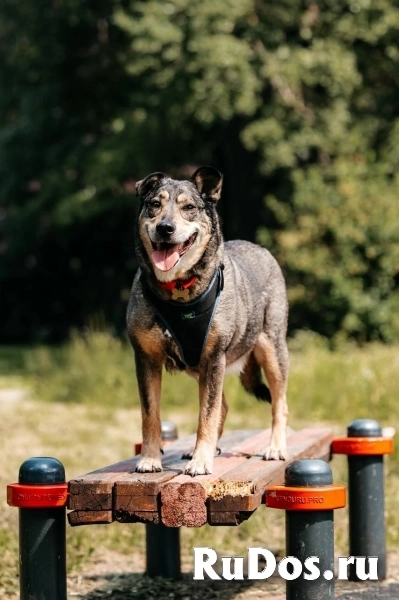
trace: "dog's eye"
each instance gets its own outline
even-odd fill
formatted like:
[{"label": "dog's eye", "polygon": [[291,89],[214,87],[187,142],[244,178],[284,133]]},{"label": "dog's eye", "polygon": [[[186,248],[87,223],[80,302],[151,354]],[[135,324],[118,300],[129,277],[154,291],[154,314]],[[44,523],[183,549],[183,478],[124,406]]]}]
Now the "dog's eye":
[{"label": "dog's eye", "polygon": [[187,211],[195,209],[195,205],[192,204],[188,204],[184,206],[184,210],[188,210]]},{"label": "dog's eye", "polygon": [[154,200],[149,203],[149,205],[150,207],[155,209],[160,207],[161,206],[161,202],[157,200]]}]

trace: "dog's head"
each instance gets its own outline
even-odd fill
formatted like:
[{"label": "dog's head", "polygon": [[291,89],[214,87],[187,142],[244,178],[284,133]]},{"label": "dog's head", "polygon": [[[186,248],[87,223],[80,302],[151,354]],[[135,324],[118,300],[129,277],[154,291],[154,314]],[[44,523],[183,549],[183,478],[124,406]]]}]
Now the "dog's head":
[{"label": "dog's head", "polygon": [[138,217],[138,235],[140,243],[139,254],[144,250],[147,265],[149,263],[158,281],[171,281],[177,279],[184,279],[189,271],[200,261],[212,237],[216,233],[220,237],[215,206],[220,197],[223,177],[217,170],[211,167],[200,167],[189,180],[180,181],[172,179],[159,172],[151,174],[136,184],[136,190],[142,201]]}]

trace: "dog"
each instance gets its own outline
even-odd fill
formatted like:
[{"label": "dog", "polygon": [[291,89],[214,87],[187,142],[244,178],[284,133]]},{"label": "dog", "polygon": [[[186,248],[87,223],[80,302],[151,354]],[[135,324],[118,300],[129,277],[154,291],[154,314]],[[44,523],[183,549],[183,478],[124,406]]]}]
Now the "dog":
[{"label": "dog", "polygon": [[[243,387],[258,399],[271,402],[272,422],[270,445],[264,449],[264,460],[286,460],[286,431],[288,412],[286,398],[289,358],[286,340],[288,309],[285,283],[280,267],[268,250],[247,241],[223,241],[216,205],[221,195],[223,175],[213,167],[204,166],[196,170],[190,180],[175,180],[160,172],[152,173],[135,185],[141,202],[136,222],[135,243],[139,268],[135,276],[127,311],[127,330],[134,352],[142,415],[142,452],[136,468],[138,472],[162,471],[160,403],[162,369],[184,371],[198,381],[200,405],[196,444],[185,472],[192,476],[212,473],[213,461],[228,409],[223,391],[224,376],[227,371],[238,371]],[[269,387],[262,381],[261,368],[265,375]]]}]

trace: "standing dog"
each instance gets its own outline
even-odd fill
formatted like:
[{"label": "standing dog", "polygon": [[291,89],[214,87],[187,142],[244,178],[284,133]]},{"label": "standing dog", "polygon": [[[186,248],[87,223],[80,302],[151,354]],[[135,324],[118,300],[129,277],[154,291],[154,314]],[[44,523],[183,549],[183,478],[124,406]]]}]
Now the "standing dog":
[{"label": "standing dog", "polygon": [[[264,451],[264,460],[284,460],[286,456],[286,427],[288,414],[286,396],[289,361],[286,339],[288,309],[284,279],[276,261],[266,249],[245,241],[223,242],[216,206],[221,194],[222,176],[214,167],[200,167],[187,182],[174,180],[159,172],[150,175],[135,185],[141,204],[136,225],[136,251],[140,266],[133,283],[127,314],[128,333],[135,352],[136,370],[142,410],[142,455],[136,468],[140,472],[161,471],[161,432],[160,409],[161,377],[163,365],[168,371],[184,370],[198,381],[200,406],[196,445],[185,473],[192,476],[212,473],[214,456],[227,412],[223,383],[226,371],[237,371],[245,389],[261,400],[272,401],[272,430],[270,444]],[[262,382],[261,367],[265,373],[269,388]]]}]

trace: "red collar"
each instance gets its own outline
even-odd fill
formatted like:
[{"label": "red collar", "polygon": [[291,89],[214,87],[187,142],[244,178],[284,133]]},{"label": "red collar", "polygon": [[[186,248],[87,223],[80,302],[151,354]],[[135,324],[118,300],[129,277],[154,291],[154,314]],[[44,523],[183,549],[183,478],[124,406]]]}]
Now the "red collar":
[{"label": "red collar", "polygon": [[189,288],[196,282],[197,278],[196,276],[192,276],[191,278],[184,280],[178,279],[180,280],[175,280],[168,282],[164,282],[158,281],[158,284],[164,289],[171,291],[175,289],[176,288],[181,289],[185,289]]}]

